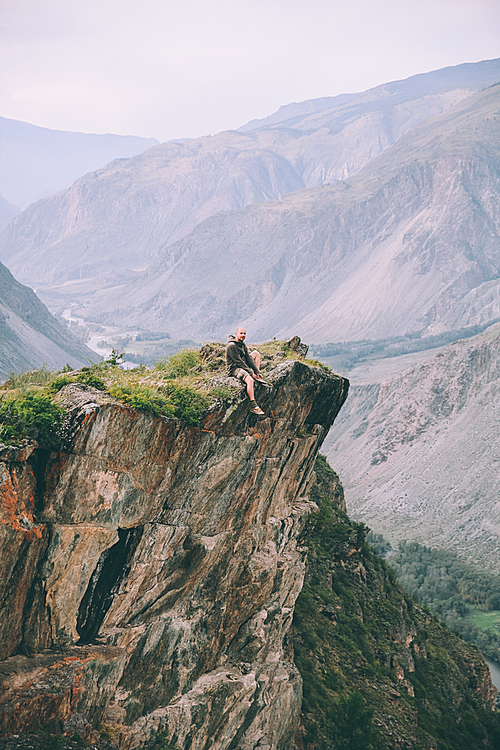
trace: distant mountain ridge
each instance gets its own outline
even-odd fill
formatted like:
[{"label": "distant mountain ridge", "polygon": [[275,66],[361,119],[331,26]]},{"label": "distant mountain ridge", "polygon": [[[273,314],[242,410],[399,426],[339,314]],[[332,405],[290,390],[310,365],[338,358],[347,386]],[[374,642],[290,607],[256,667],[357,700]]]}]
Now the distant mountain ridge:
[{"label": "distant mountain ridge", "polygon": [[[76,300],[93,304],[94,293],[134,279],[170,245],[188,235],[199,224],[213,215],[224,223],[223,212],[233,212],[251,204],[278,199],[294,191],[345,180],[425,120],[440,114],[490,82],[500,79],[500,59],[437,71],[386,85],[363,93],[286,106],[282,115],[289,120],[290,114],[303,118],[292,127],[279,126],[245,132],[227,132],[210,137],[160,145],[133,159],[118,160],[78,180],[68,191],[29,207],[23,214],[15,219],[0,238],[0,256],[23,283],[35,285],[43,297],[54,306]],[[255,257],[259,231],[250,243]]]},{"label": "distant mountain ridge", "polygon": [[329,110],[336,106],[345,104],[357,96],[357,94],[342,94],[334,97],[325,97],[307,100],[300,102],[294,102],[287,105],[283,105],[274,113],[265,118],[252,120],[246,124],[237,129],[240,132],[250,132],[258,130],[271,128],[275,126],[280,127],[292,127],[309,115]]},{"label": "distant mountain ridge", "polygon": [[158,143],[157,139],[132,136],[125,136],[110,134],[91,134],[53,130],[37,126],[24,122],[0,117],[0,194],[9,202],[20,208],[26,207],[29,203],[67,188],[79,177],[100,167],[116,158],[131,157]]},{"label": "distant mountain ridge", "polygon": [[386,110],[425,97],[440,95],[456,88],[458,80],[464,91],[472,93],[486,87],[499,80],[500,59],[493,59],[475,63],[466,63],[412,76],[408,78],[382,84],[367,91],[317,99],[281,106],[278,111],[263,119],[253,120],[238,129],[242,132],[251,132],[256,130],[283,127],[293,128],[305,131],[316,127],[319,120],[323,125],[341,119],[352,118],[380,108],[382,102]]}]

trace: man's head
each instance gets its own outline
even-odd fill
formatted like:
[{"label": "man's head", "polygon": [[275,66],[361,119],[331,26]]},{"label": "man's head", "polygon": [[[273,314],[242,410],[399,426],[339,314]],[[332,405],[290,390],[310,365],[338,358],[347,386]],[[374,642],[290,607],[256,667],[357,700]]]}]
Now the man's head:
[{"label": "man's head", "polygon": [[236,329],[236,335],[235,333],[236,340],[242,342],[245,340],[246,336],[246,331],[244,328],[240,327]]}]

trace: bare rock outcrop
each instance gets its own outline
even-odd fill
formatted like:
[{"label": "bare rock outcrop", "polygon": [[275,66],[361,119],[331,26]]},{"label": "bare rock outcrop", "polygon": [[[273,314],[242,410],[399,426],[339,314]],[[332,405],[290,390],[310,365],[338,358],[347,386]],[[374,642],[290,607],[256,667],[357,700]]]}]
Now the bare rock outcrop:
[{"label": "bare rock outcrop", "polygon": [[247,401],[217,402],[197,428],[176,420],[152,416],[105,399],[91,389],[70,385],[61,392],[69,411],[66,450],[49,455],[31,446],[3,450],[0,456],[2,517],[0,528],[2,579],[0,732],[34,728],[53,717],[65,722],[78,715],[95,728],[101,722],[114,726],[120,748],[135,748],[157,729],[167,727],[172,742],[185,750],[237,748],[288,748],[300,714],[302,679],[293,662],[287,635],[304,574],[304,550],[297,541],[306,517],[315,506],[306,495],[317,451],[347,395],[348,381],[295,361],[285,361],[267,375],[273,386],[258,398],[267,416],[260,421],[248,412]]}]

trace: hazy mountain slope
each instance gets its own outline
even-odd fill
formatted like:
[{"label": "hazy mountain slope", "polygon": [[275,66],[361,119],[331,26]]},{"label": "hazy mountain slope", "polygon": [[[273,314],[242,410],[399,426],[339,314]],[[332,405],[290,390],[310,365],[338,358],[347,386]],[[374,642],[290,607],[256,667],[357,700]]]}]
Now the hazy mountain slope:
[{"label": "hazy mountain slope", "polygon": [[[499,281],[500,251],[500,153],[499,130],[500,84],[463,101],[454,109],[422,125],[353,178],[351,182],[301,191],[284,198],[208,219],[184,239],[167,248],[143,278],[92,308],[93,317],[119,321],[185,336],[224,336],[238,321],[245,324],[255,339],[297,332],[311,342],[381,338],[413,330],[436,331],[448,329],[457,317],[456,310],[465,306],[460,325],[481,321],[486,315],[500,315]],[[489,290],[483,307],[468,308],[465,301],[474,293],[478,299],[483,286]]]},{"label": "hazy mountain slope", "polygon": [[32,125],[28,123],[0,117],[0,193],[10,202],[23,207],[36,200],[64,189],[71,185],[78,177],[119,157],[129,157],[142,152],[159,142],[156,139],[108,134],[103,135],[53,130]]},{"label": "hazy mountain slope", "polygon": [[470,561],[497,568],[500,549],[500,506],[499,493],[500,447],[498,439],[500,428],[500,326],[495,326],[479,336],[450,345],[434,356],[383,381],[361,386],[351,385],[349,397],[324,446],[324,451],[335,464],[344,485],[349,513],[396,544],[399,539],[415,540],[430,546],[449,548]]},{"label": "hazy mountain slope", "polygon": [[12,371],[18,371],[41,367],[44,363],[50,368],[61,368],[69,361],[74,367],[88,364],[88,359],[93,356],[95,361],[95,353],[77,341],[69,331],[53,317],[31,289],[20,284],[4,266],[0,263],[0,382]]},{"label": "hazy mountain slope", "polygon": [[[279,149],[279,153],[286,157],[301,174],[305,187],[314,187],[347,178],[395,142],[405,133],[426,119],[436,116],[468,96],[500,81],[500,59],[450,67],[385,84],[355,95],[348,94],[332,99],[313,100],[284,107],[252,128],[250,123],[240,130],[287,128],[301,135]],[[317,101],[317,111],[310,111]]]},{"label": "hazy mountain slope", "polygon": [[346,103],[357,97],[357,93],[351,94],[343,94],[333,97],[324,97],[296,102],[280,106],[278,110],[272,114],[262,119],[254,119],[237,129],[240,132],[248,132],[279,127],[292,128],[304,119],[312,114],[325,111]]},{"label": "hazy mountain slope", "polygon": [[116,280],[118,271],[125,269],[143,269],[168,241],[184,235],[205,218],[224,209],[229,210],[287,193],[301,186],[301,180],[287,161],[269,150],[254,148],[254,138],[233,133],[224,133],[217,136],[189,141],[181,144],[167,143],[132,159],[115,161],[100,170],[82,177],[68,191],[30,206],[3,234],[0,241],[1,255],[21,280],[41,285],[54,284],[78,278],[96,278],[98,285],[107,274]]},{"label": "hazy mountain slope", "polygon": [[0,194],[0,231],[2,231],[12,219],[15,216],[20,213],[20,209],[13,205],[7,201]]},{"label": "hazy mountain slope", "polygon": [[[78,289],[72,286],[69,294],[83,299],[97,289],[123,281],[122,273],[144,268],[164,247],[185,236],[200,222],[223,211],[231,211],[256,202],[279,198],[302,187],[311,187],[346,178],[420,122],[441,113],[473,91],[500,77],[500,60],[459,67],[394,83],[357,95],[355,106],[350,95],[286,106],[287,113],[302,112],[300,123],[292,128],[287,120],[277,128],[261,129],[247,133],[225,132],[217,136],[161,145],[134,159],[117,161],[78,180],[69,191],[31,206],[9,228],[0,241],[0,256],[23,282],[35,285],[46,294],[69,293],[64,285],[70,280],[81,279]],[[336,101],[335,107],[318,112],[322,107]]]},{"label": "hazy mountain slope", "polygon": [[[476,63],[466,63],[412,76],[408,78],[384,84],[360,93],[344,94],[334,97],[325,97],[281,106],[278,111],[265,118],[253,120],[238,129],[243,132],[282,127],[309,130],[312,123],[318,120],[323,123],[341,119],[342,111],[346,118],[355,114],[359,115],[380,107],[381,99],[390,108],[427,96],[439,94],[462,87],[469,91],[476,91],[489,86],[498,81],[500,72],[500,58]],[[322,117],[310,119],[320,113]]]}]

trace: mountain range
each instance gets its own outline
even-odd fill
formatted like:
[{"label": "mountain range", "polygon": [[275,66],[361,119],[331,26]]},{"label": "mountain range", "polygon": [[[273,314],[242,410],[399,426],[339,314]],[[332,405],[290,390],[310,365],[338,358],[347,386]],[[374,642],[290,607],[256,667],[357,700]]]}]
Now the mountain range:
[{"label": "mountain range", "polygon": [[[376,173],[363,173],[377,155],[403,142],[412,154],[412,134],[426,123],[460,105],[466,98],[500,79],[500,59],[449,68],[381,86],[366,92],[288,105],[266,120],[249,123],[237,132],[155,146],[137,157],[119,160],[81,178],[68,190],[32,205],[12,222],[0,238],[0,256],[23,283],[32,284],[52,308],[75,301],[92,306],[92,315],[108,314],[113,319],[123,314],[123,299],[127,298],[126,322],[197,335],[219,333],[243,315],[259,336],[304,322],[309,340],[316,323],[304,319],[307,294],[326,303],[326,290],[289,266],[288,255],[301,256],[298,265],[315,268],[318,255],[329,254],[338,259],[338,247],[355,242],[357,248],[384,223],[384,201],[392,201],[391,184],[368,205],[365,199],[395,165],[389,162],[376,162]],[[434,178],[421,164],[421,174],[411,174],[412,163],[398,185],[411,201],[425,203],[425,195],[416,197]],[[153,307],[148,300],[147,284],[159,271],[170,295],[164,313],[158,310],[166,301],[159,297]],[[211,282],[209,295],[202,291],[213,278],[213,264],[230,272],[231,284],[221,280],[222,295]],[[182,270],[189,266],[194,297],[183,289]],[[298,303],[303,313],[290,315],[289,301],[299,285]],[[321,338],[339,321],[329,313],[330,319],[316,335]],[[252,318],[245,300],[249,294],[258,313]],[[205,261],[192,265],[188,247]],[[120,307],[109,295],[119,285]],[[382,233],[386,240],[393,229],[389,221]],[[360,265],[350,249],[340,252]],[[435,135],[428,130],[426,138],[432,142]],[[135,283],[122,293],[122,284]],[[467,126],[468,113],[460,126]],[[177,270],[164,276],[173,265]],[[94,297],[100,291],[102,302]]]},{"label": "mountain range", "polygon": [[[167,247],[142,277],[112,293],[102,294],[83,314],[93,319],[165,331],[180,337],[222,337],[240,320],[256,340],[298,332],[310,342],[384,338],[409,332],[431,334],[484,322],[499,315],[500,199],[500,84],[467,98],[439,116],[422,123],[346,181],[292,193],[277,201],[255,204],[236,211],[218,214],[202,222],[186,237]],[[10,258],[21,275],[28,273],[27,256]]]}]

